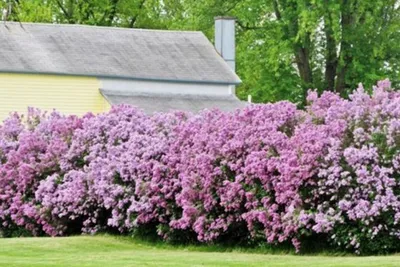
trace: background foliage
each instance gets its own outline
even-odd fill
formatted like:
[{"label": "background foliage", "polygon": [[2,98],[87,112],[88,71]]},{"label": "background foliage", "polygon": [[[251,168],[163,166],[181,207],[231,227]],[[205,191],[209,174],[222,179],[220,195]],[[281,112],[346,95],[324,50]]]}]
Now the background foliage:
[{"label": "background foliage", "polygon": [[1,0],[0,5],[6,8],[12,4],[9,20],[57,23],[73,23],[108,26],[144,28],[201,30],[212,40],[214,20],[215,16],[228,15],[237,17],[237,72],[244,82],[238,89],[238,95],[243,98],[252,93],[254,101],[263,102],[286,99],[304,104],[307,89],[312,88],[335,91],[345,96],[361,81],[369,88],[378,80],[389,77],[395,85],[400,79],[400,45],[400,4],[398,0],[383,0],[369,1],[347,0],[207,0],[200,1],[182,0],[33,0],[26,1],[15,0]]}]

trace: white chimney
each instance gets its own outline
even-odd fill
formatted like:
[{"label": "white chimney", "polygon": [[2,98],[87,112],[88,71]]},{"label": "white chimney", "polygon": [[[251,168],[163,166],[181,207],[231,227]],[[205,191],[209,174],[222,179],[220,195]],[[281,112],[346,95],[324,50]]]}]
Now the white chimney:
[{"label": "white chimney", "polygon": [[235,22],[236,18],[232,17],[226,17],[223,16],[219,17],[215,17],[215,47],[217,51],[222,57],[226,61],[233,71],[235,71]]}]

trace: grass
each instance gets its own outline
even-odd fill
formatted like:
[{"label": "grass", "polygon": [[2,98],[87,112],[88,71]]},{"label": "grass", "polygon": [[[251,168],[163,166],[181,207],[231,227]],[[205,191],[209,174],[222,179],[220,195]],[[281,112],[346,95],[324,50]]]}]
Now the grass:
[{"label": "grass", "polygon": [[0,266],[16,266],[20,267],[29,266],[99,266],[103,267],[120,266],[247,266],[257,266],[280,267],[284,266],[297,267],[318,267],[322,266],[341,267],[355,266],[364,267],[400,266],[400,255],[365,257],[346,256],[340,257],[320,255],[316,256],[305,256],[249,253],[234,249],[228,252],[215,252],[212,247],[198,246],[179,247],[163,244],[154,244],[134,239],[109,236],[76,236],[61,238],[22,238],[0,239]]}]

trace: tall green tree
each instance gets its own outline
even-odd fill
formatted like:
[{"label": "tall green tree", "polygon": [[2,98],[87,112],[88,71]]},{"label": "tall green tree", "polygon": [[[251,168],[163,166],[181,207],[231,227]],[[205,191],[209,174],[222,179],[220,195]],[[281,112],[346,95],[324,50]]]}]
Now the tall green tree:
[{"label": "tall green tree", "polygon": [[212,40],[214,20],[215,16],[225,15],[237,17],[237,71],[244,83],[238,87],[238,95],[244,98],[251,93],[255,101],[262,102],[288,99],[303,104],[308,88],[335,91],[345,96],[361,81],[368,87],[380,79],[388,77],[395,83],[400,83],[400,0],[376,0],[372,1],[354,0],[204,0],[200,1],[184,0],[0,0],[4,8],[12,2],[14,6],[10,19],[14,20],[42,22],[74,23],[109,26],[146,28],[201,30]]},{"label": "tall green tree", "polygon": [[182,25],[203,30],[212,39],[213,15],[229,15],[237,17],[238,31],[237,29],[238,51],[237,60],[238,72],[244,83],[237,92],[244,98],[248,94],[252,94],[254,99],[261,102],[288,99],[302,103],[309,88],[334,91],[346,96],[360,81],[369,87],[380,79],[388,77],[395,83],[399,83],[400,41],[400,2],[396,0],[378,0],[372,1],[350,0],[211,0],[195,1],[185,0],[187,22]]}]

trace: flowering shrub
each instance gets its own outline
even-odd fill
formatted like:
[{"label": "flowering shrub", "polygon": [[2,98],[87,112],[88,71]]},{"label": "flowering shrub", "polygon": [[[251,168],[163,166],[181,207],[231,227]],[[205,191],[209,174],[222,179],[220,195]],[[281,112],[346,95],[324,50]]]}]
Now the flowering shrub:
[{"label": "flowering shrub", "polygon": [[298,204],[295,191],[295,179],[284,179],[280,170],[285,168],[284,163],[280,159],[290,153],[291,148],[287,146],[297,121],[301,116],[292,103],[282,102],[274,105],[260,105],[233,113],[224,113],[216,111],[205,112],[189,120],[178,129],[179,134],[171,147],[171,151],[168,156],[173,158],[171,167],[179,173],[182,189],[176,196],[178,206],[183,209],[182,215],[171,221],[170,226],[174,229],[190,229],[196,233],[200,241],[211,241],[216,239],[223,233],[232,234],[238,231],[237,227],[244,224],[253,236],[260,233],[265,235],[269,242],[288,240],[296,229],[291,213]]},{"label": "flowering shrub", "polygon": [[228,239],[240,242],[292,243],[296,250],[300,250],[302,241],[309,236],[323,238],[335,247],[347,249],[360,253],[371,253],[400,250],[400,226],[400,93],[391,89],[389,81],[381,81],[374,89],[372,95],[365,93],[361,85],[347,100],[327,91],[320,96],[310,90],[307,107],[303,110],[288,102],[252,106],[230,113],[213,110],[194,115],[177,112],[150,116],[137,109],[127,106],[114,107],[110,112],[98,115],[88,114],[81,118],[53,113],[47,114],[31,109],[26,118],[13,113],[0,127],[0,231],[7,232],[22,227],[34,235],[62,235],[84,232],[93,233],[100,230],[111,230],[123,233],[131,232],[141,226],[156,230],[166,240],[180,235],[191,236],[202,242],[218,242]]},{"label": "flowering shrub", "polygon": [[400,92],[390,91],[390,81],[381,81],[374,89],[372,97],[365,93],[362,85],[351,95],[349,100],[344,100],[326,92],[318,99],[313,93],[310,97],[311,104],[310,112],[314,119],[319,120],[330,127],[332,131],[337,131],[338,135],[330,140],[329,148],[320,160],[320,164],[317,175],[313,177],[316,186],[308,188],[309,194],[308,202],[313,205],[304,208],[302,215],[302,222],[306,228],[318,233],[328,233],[331,239],[336,245],[354,249],[357,252],[368,252],[391,251],[399,248],[400,226],[400,181],[399,177],[400,141]]},{"label": "flowering shrub", "polygon": [[[51,217],[63,218],[66,223],[76,222],[83,232],[94,232],[111,226],[122,232],[130,230],[139,223],[146,223],[154,220],[166,223],[168,215],[169,201],[174,199],[174,186],[172,178],[165,181],[168,173],[162,158],[168,148],[173,126],[184,121],[184,114],[179,113],[173,114],[158,115],[151,117],[138,110],[124,106],[113,108],[109,113],[96,116],[89,116],[83,119],[82,127],[76,131],[69,150],[64,157],[61,173],[53,176],[40,184],[36,197],[41,202],[43,207]],[[68,230],[65,224],[63,230]]]},{"label": "flowering shrub", "polygon": [[26,118],[15,114],[5,121],[0,130],[1,140],[0,191],[0,222],[2,227],[6,227],[23,226],[33,234],[38,235],[43,231],[51,235],[57,234],[57,224],[53,225],[52,222],[44,220],[44,215],[41,211],[40,207],[40,203],[35,197],[39,184],[60,171],[60,162],[64,154],[68,151],[72,136],[75,130],[79,128],[81,123],[80,119],[73,116],[68,117],[62,116],[54,112],[48,115],[37,110],[30,109]]}]

